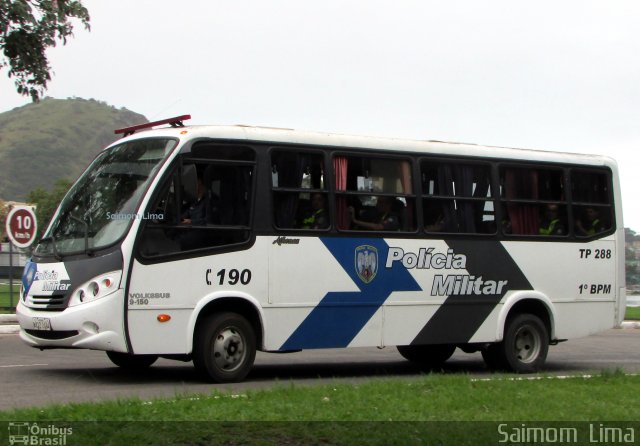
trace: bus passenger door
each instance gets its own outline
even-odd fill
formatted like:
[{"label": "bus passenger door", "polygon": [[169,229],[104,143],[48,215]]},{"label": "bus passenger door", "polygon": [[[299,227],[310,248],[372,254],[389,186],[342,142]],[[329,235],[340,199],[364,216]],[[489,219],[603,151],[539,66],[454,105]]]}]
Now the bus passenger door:
[{"label": "bus passenger door", "polygon": [[265,302],[268,291],[267,261],[264,244],[255,241],[251,226],[253,207],[253,181],[254,177],[253,152],[236,147],[231,150],[224,146],[207,144],[193,147],[197,159],[183,158],[161,185],[150,204],[148,213],[159,213],[161,217],[143,221],[137,242],[136,255],[129,280],[127,329],[133,352],[137,354],[178,354],[190,352],[195,321],[194,310],[198,311],[209,302],[221,298],[240,299],[260,308]]}]

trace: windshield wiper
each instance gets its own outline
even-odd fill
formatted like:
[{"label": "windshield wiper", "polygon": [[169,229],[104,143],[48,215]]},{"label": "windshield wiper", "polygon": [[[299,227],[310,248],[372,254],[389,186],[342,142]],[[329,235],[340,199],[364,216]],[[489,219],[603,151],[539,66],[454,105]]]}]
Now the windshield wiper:
[{"label": "windshield wiper", "polygon": [[43,237],[39,242],[39,244],[44,242],[50,240],[52,244],[52,249],[54,254],[54,258],[59,261],[63,260],[62,254],[61,256],[57,250],[56,246],[56,242],[57,243],[54,236],[50,235],[51,236]]},{"label": "windshield wiper", "polygon": [[71,213],[69,213],[69,217],[73,220],[77,221],[84,225],[85,231],[84,229],[84,233],[85,249],[84,250],[87,255],[93,255],[93,252],[89,250],[89,238],[88,240],[89,225],[86,221],[79,218],[75,216]]}]

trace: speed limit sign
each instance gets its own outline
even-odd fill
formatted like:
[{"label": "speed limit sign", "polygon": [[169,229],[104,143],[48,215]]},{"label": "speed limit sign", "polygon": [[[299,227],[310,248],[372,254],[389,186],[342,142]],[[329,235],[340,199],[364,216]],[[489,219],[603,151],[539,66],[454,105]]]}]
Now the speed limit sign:
[{"label": "speed limit sign", "polygon": [[9,213],[6,220],[6,232],[11,242],[18,248],[25,248],[30,246],[35,240],[37,229],[37,220],[33,208],[28,206],[14,206]]}]

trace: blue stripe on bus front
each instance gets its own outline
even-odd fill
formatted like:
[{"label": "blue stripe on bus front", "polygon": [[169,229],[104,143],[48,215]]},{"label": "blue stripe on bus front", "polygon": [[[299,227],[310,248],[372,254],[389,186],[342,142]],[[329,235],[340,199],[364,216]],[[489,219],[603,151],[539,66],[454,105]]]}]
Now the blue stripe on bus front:
[{"label": "blue stripe on bus front", "polygon": [[[383,239],[353,238],[334,238],[326,237],[320,239],[359,289],[359,291],[337,291],[327,293],[317,305],[280,348],[280,350],[292,350],[310,348],[336,348],[348,346],[385,301],[395,291],[421,291],[420,287],[401,262],[394,262],[393,267],[386,270],[385,265],[389,247]],[[358,272],[357,254],[359,249],[366,249],[368,253],[377,252],[377,266],[374,277],[367,283],[370,278]],[[333,280],[328,277],[323,280]]]},{"label": "blue stripe on bus front", "polygon": [[23,272],[22,279],[22,283],[24,290],[24,296],[28,296],[30,288],[34,281],[37,270],[37,264],[29,259],[26,263]]}]

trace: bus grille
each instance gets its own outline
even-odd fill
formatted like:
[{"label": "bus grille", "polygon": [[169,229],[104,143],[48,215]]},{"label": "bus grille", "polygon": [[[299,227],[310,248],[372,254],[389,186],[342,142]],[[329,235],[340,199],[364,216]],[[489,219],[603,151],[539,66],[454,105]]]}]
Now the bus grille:
[{"label": "bus grille", "polygon": [[42,296],[34,295],[32,296],[28,296],[27,301],[27,306],[31,308],[37,309],[43,311],[60,311],[64,310],[67,306],[68,301],[67,296],[63,295],[52,295]]},{"label": "bus grille", "polygon": [[59,340],[69,338],[75,336],[79,334],[79,332],[74,330],[64,331],[35,330],[31,329],[25,329],[25,332],[34,337],[50,340]]}]

